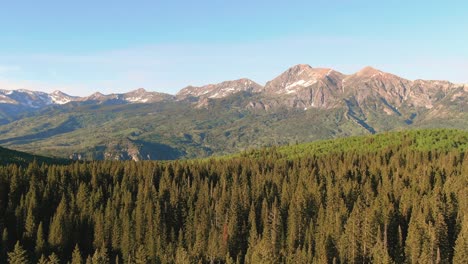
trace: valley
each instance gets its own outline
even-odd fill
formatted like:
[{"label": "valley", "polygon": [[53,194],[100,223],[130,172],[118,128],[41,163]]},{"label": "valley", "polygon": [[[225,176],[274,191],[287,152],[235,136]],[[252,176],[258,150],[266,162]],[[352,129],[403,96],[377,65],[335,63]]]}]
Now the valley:
[{"label": "valley", "polygon": [[301,64],[292,67],[262,86],[248,79],[243,79],[198,87],[188,86],[175,95],[152,92],[140,89],[128,93],[104,95],[97,93],[87,97],[76,97],[57,92],[50,94],[27,91],[0,91],[4,99],[0,105],[3,117],[0,129],[0,145],[19,150],[44,155],[75,159],[94,160],[160,160],[203,157],[233,153],[251,148],[307,142],[315,140],[419,128],[468,128],[468,87],[444,81],[412,81],[368,67],[354,74],[346,75],[330,69],[314,68],[308,65]]}]

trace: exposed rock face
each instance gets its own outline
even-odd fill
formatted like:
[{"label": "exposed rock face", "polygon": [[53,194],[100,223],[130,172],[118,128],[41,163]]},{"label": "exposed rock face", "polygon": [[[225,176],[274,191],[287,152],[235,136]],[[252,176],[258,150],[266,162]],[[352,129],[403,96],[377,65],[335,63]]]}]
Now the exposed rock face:
[{"label": "exposed rock face", "polygon": [[122,104],[153,103],[165,101],[186,100],[193,102],[194,107],[209,107],[216,100],[239,94],[239,100],[245,102],[240,106],[249,109],[271,111],[280,107],[294,108],[303,110],[347,108],[352,113],[365,112],[365,108],[383,112],[388,115],[402,115],[399,109],[403,108],[418,109],[416,108],[432,109],[441,101],[454,102],[463,112],[467,108],[466,97],[468,90],[467,85],[457,85],[447,81],[409,80],[367,66],[354,74],[346,75],[329,68],[314,68],[305,64],[300,64],[290,68],[262,86],[249,79],[241,79],[197,87],[189,86],[179,91],[175,96],[163,93],[151,92],[141,88],[127,93],[105,95],[98,92],[86,97],[74,97],[58,91],[49,94],[24,90],[9,91],[0,89],[0,124],[7,123],[18,117],[18,113],[30,111],[53,105],[61,105],[71,102],[95,104]]},{"label": "exposed rock face", "polygon": [[[260,92],[263,97],[276,99],[274,101],[288,107],[305,109],[316,108],[327,109],[341,107],[347,104],[346,102],[352,100],[356,105],[371,104],[382,104],[385,112],[398,112],[398,108],[403,105],[411,107],[419,107],[430,109],[433,105],[456,89],[460,90],[455,96],[462,96],[466,91],[463,85],[458,85],[445,81],[428,81],[420,80],[412,81],[370,67],[366,67],[351,75],[345,75],[332,69],[322,68],[313,68],[308,65],[301,64],[293,67],[284,72],[276,78],[268,82]],[[263,99],[262,102],[251,102],[247,107],[268,109]]]},{"label": "exposed rock face", "polygon": [[43,92],[24,90],[0,90],[0,104],[8,104],[37,109],[52,105],[62,105],[71,102],[85,102],[89,101],[102,102],[113,100],[121,101],[123,103],[149,103],[169,100],[173,100],[174,96],[168,94],[156,92],[149,92],[141,88],[130,92],[122,94],[113,94],[105,95],[99,92],[98,92],[86,97],[71,96],[60,91],[55,91],[49,94]]},{"label": "exposed rock face", "polygon": [[365,67],[357,73],[347,76],[343,79],[342,84],[346,96],[353,96],[360,105],[369,98],[380,98],[393,105],[399,106],[404,101],[408,99],[409,89],[411,85],[411,82],[392,74],[386,73],[370,67]]},{"label": "exposed rock face", "polygon": [[59,91],[56,91],[50,94],[44,93],[45,92],[31,91],[22,89],[20,90],[0,90],[0,104],[10,104],[19,106],[24,107],[38,109],[49,105],[56,104],[63,104],[71,101],[76,98],[63,93]]},{"label": "exposed rock face", "polygon": [[372,104],[379,100],[386,106],[385,111],[389,113],[404,105],[411,107],[433,108],[435,103],[449,95],[458,88],[457,94],[451,95],[455,98],[463,97],[468,90],[467,85],[458,85],[445,81],[409,80],[370,67],[366,67],[351,75],[346,75],[329,68],[314,68],[305,64],[300,64],[290,68],[272,80],[266,83],[264,87],[248,79],[242,79],[197,87],[189,86],[179,91],[175,96],[163,93],[146,91],[142,88],[127,93],[105,95],[98,92],[86,97],[79,97],[71,96],[59,91],[48,94],[41,92],[22,90],[0,90],[0,105],[4,105],[5,111],[17,111],[42,108],[51,105],[59,105],[71,102],[112,103],[122,104],[141,103],[151,103],[176,100],[190,100],[196,103],[195,107],[205,107],[209,104],[209,100],[223,98],[242,92],[249,92],[258,97],[247,104],[246,108],[257,109],[269,109],[282,106],[307,110],[313,108],[329,109],[345,106],[347,101],[353,101],[356,105]]},{"label": "exposed rock face", "polygon": [[457,85],[451,83],[447,81],[435,81],[419,80],[415,80],[411,85],[408,97],[411,99],[410,103],[415,106],[420,107],[424,107],[429,109],[433,107],[435,102],[439,101],[441,99],[445,96],[452,90],[457,88]]},{"label": "exposed rock face", "polygon": [[142,88],[123,94],[122,95],[124,101],[131,103],[151,103],[163,101],[173,100],[174,96],[165,93],[153,92],[149,92]]},{"label": "exposed rock face", "polygon": [[322,108],[331,108],[340,102],[336,100],[342,92],[341,85],[341,80],[346,76],[329,68],[313,68],[308,65],[300,64],[289,69],[276,78],[266,83],[262,93],[269,97],[283,97],[288,107],[309,108],[319,107]]},{"label": "exposed rock face", "polygon": [[245,91],[252,92],[256,92],[260,91],[263,87],[256,83],[251,80],[243,78],[245,79],[241,79],[232,81],[226,81],[221,83],[215,84],[211,84],[199,87],[189,86],[179,91],[176,96],[178,100],[188,99],[186,98],[193,97],[202,99],[207,98],[221,98],[226,97],[235,93]]},{"label": "exposed rock face", "polygon": [[139,89],[122,94],[113,94],[105,95],[101,93],[97,92],[90,96],[78,99],[77,101],[85,102],[88,101],[95,101],[101,103],[111,101],[122,103],[151,103],[165,101],[174,100],[174,96],[168,94],[156,92],[150,92],[140,87]]}]

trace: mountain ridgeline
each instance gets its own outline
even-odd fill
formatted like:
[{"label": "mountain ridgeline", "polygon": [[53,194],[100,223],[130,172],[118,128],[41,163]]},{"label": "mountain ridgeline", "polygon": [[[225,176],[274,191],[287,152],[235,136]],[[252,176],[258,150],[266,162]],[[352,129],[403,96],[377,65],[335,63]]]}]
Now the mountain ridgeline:
[{"label": "mountain ridgeline", "polygon": [[102,159],[123,160],[168,159],[205,157],[215,154],[228,154],[251,148],[365,134],[396,130],[419,128],[447,128],[468,129],[468,86],[444,81],[409,80],[369,67],[365,68],[354,74],[346,75],[332,69],[316,68],[301,64],[287,70],[263,86],[247,78],[198,87],[190,86],[182,89],[175,95],[147,91],[140,89],[127,93],[105,95],[98,93],[85,97],[70,96],[58,91],[50,94],[20,90],[14,91],[0,90],[0,145],[23,151],[76,159]]},{"label": "mountain ridgeline", "polygon": [[26,168],[15,165],[0,166],[0,263],[92,263],[321,263],[465,263],[468,258],[468,205],[466,197],[468,190],[468,132],[453,130],[418,130],[347,138],[247,151],[227,157],[181,161],[94,161],[60,165],[32,162]]}]

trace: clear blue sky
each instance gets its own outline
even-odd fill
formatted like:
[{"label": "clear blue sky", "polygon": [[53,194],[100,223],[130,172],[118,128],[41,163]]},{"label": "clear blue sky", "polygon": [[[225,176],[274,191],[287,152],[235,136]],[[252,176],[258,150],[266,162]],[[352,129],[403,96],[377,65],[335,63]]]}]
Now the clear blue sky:
[{"label": "clear blue sky", "polygon": [[454,82],[468,83],[468,1],[353,1],[349,0],[309,1],[243,1],[176,1],[89,1],[14,0],[1,2],[0,11],[0,89],[13,89],[22,88],[47,91],[58,89],[74,95],[86,95],[96,91],[109,92],[123,92],[142,87],[148,90],[175,93],[186,85],[200,85],[246,77],[263,84],[294,64],[304,63],[317,67],[330,67],[345,73],[352,73],[367,65],[411,79],[446,79]]}]

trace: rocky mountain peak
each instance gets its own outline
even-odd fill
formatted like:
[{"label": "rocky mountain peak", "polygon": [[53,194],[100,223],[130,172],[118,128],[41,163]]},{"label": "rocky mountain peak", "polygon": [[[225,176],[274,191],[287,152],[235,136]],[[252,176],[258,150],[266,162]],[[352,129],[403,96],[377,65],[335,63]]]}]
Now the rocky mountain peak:
[{"label": "rocky mountain peak", "polygon": [[66,94],[59,90],[55,90],[51,93],[49,94],[54,95],[64,95]]},{"label": "rocky mountain peak", "polygon": [[101,97],[105,95],[100,92],[96,92],[92,94],[91,93],[90,97]]},{"label": "rocky mountain peak", "polygon": [[128,92],[129,93],[138,93],[140,94],[149,92],[145,89],[143,88],[139,88],[137,89],[136,89],[132,91]]},{"label": "rocky mountain peak", "polygon": [[332,69],[326,68],[314,68],[309,65],[305,64],[300,64],[290,68],[284,72],[276,78],[266,84],[264,89],[266,93],[279,95],[296,94],[303,89],[315,85],[320,85],[325,82],[330,81],[334,79],[341,79],[344,75]]},{"label": "rocky mountain peak", "polygon": [[194,86],[189,86],[181,90],[177,93],[176,97],[180,100],[191,97],[202,98],[222,98],[230,95],[236,93],[244,91],[249,91],[256,92],[261,90],[262,86],[247,78],[243,78],[237,80],[227,81],[215,84],[210,84],[198,87]]},{"label": "rocky mountain peak", "polygon": [[356,79],[365,80],[374,79],[383,81],[398,82],[402,81],[405,82],[409,82],[409,81],[403,78],[396,75],[379,70],[370,66],[366,66],[354,74],[347,76],[346,79]]},{"label": "rocky mountain peak", "polygon": [[99,100],[104,98],[106,96],[100,92],[96,92],[87,97],[83,98],[85,100]]},{"label": "rocky mountain peak", "polygon": [[288,69],[272,80],[266,83],[265,88],[249,79],[245,78],[200,86],[188,86],[178,92],[176,96],[146,90],[141,88],[125,93],[115,93],[106,95],[98,92],[86,97],[77,97],[66,94],[58,90],[48,93],[26,90],[0,90],[0,103],[5,107],[14,107],[28,111],[52,105],[59,105],[74,101],[78,103],[92,101],[89,103],[123,104],[152,103],[156,102],[189,99],[198,106],[203,106],[215,99],[222,98],[241,92],[256,93],[251,104],[264,105],[264,109],[268,108],[267,104],[278,105],[304,109],[317,108],[328,109],[340,107],[351,99],[357,105],[375,104],[375,102],[382,102],[392,112],[396,113],[395,109],[404,105],[408,105],[416,107],[431,108],[440,100],[449,95],[461,99],[468,90],[468,85],[456,85],[447,81],[407,80],[398,76],[368,66],[353,74],[346,75],[329,68],[315,68],[307,64],[298,64]]},{"label": "rocky mountain peak", "polygon": [[304,71],[311,70],[313,69],[310,65],[306,64],[298,64],[291,67],[287,70],[288,72],[293,73],[299,74]]},{"label": "rocky mountain peak", "polygon": [[140,88],[129,92],[122,95],[124,100],[127,102],[132,103],[146,103],[157,102],[167,100],[172,100],[173,96],[168,94],[156,92],[150,92],[143,88]]},{"label": "rocky mountain peak", "polygon": [[363,68],[356,73],[357,76],[372,76],[384,74],[385,73],[381,71],[370,66],[367,66]]},{"label": "rocky mountain peak", "polygon": [[65,104],[69,102],[79,100],[79,98],[78,97],[74,97],[64,93],[62,91],[56,90],[49,94],[49,96],[54,104]]}]

